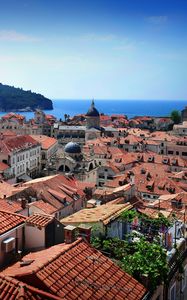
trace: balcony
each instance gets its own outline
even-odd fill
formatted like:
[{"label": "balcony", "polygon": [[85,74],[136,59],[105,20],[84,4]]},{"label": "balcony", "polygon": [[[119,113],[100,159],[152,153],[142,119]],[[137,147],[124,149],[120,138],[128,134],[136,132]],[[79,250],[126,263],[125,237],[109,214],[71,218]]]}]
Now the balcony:
[{"label": "balcony", "polygon": [[187,256],[187,250],[186,243],[186,239],[184,239],[184,238],[180,240],[182,241],[178,241],[176,248],[177,249],[173,248],[171,252],[173,252],[173,255],[169,259],[168,263],[169,269],[168,280],[171,280],[175,273],[178,271],[180,272],[180,270],[182,263],[185,259]]}]

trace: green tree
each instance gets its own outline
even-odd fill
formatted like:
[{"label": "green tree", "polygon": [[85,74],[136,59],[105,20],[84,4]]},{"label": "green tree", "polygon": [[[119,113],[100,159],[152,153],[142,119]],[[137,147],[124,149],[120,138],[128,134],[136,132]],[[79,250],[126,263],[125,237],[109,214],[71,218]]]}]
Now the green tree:
[{"label": "green tree", "polygon": [[128,210],[123,212],[122,212],[120,217],[121,217],[122,220],[127,222],[131,222],[133,221],[135,217],[139,216],[139,214],[135,211],[137,210]]},{"label": "green tree", "polygon": [[149,288],[153,290],[163,281],[167,278],[168,269],[165,250],[158,244],[154,243],[150,243],[142,239],[136,243],[135,252],[131,254],[125,256],[122,261],[122,268],[128,273],[138,280],[143,282],[145,277],[149,279]]},{"label": "green tree", "polygon": [[64,114],[64,119],[66,123],[67,120],[67,114]]},{"label": "green tree", "polygon": [[181,115],[179,111],[177,110],[173,110],[171,113],[170,118],[171,116],[171,118],[174,123],[175,124],[179,124],[181,121]]}]

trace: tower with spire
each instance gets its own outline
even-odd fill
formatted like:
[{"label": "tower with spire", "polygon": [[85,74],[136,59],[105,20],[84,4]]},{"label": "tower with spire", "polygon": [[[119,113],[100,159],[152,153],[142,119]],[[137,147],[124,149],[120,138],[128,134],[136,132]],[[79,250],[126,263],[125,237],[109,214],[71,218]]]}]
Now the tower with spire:
[{"label": "tower with spire", "polygon": [[86,126],[88,129],[93,128],[100,129],[100,115],[98,111],[95,107],[94,98],[91,103],[91,105],[87,113],[86,114]]}]

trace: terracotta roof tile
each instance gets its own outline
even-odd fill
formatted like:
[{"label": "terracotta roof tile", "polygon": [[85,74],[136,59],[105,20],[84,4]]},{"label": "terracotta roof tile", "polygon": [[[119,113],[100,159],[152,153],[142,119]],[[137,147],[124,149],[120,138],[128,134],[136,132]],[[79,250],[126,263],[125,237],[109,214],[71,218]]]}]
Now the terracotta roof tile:
[{"label": "terracotta roof tile", "polygon": [[50,215],[44,215],[36,213],[34,213],[34,214],[27,218],[26,223],[26,224],[34,226],[43,227],[45,227],[54,220],[54,217]]},{"label": "terracotta roof tile", "polygon": [[0,140],[0,147],[2,152],[5,153],[9,153],[15,150],[20,149],[27,149],[28,147],[32,147],[38,145],[38,141],[37,143],[31,136],[25,135],[19,135],[21,136],[11,137],[10,137],[6,139]]},{"label": "terracotta roof tile", "polygon": [[0,299],[7,300],[22,300],[20,299],[29,300],[50,300],[54,299],[58,300],[63,299],[58,297],[38,289],[28,285],[22,282],[8,276],[4,276],[0,274]]},{"label": "terracotta roof tile", "polygon": [[0,181],[0,198],[2,198],[6,197],[11,196],[13,192],[15,189],[15,187],[14,187],[10,184],[4,181]]},{"label": "terracotta roof tile", "polygon": [[171,212],[170,210],[170,212],[163,210],[159,210],[151,208],[139,208],[138,211],[150,217],[150,218],[157,219],[159,216],[159,214],[165,215],[163,216],[167,218],[170,217],[172,215]]},{"label": "terracotta roof tile", "polygon": [[12,213],[6,211],[0,210],[0,234],[2,234],[10,230],[19,225],[24,224],[27,218],[24,216],[18,214]]},{"label": "terracotta roof tile", "polygon": [[56,144],[57,142],[58,141],[54,138],[43,135],[30,135],[33,139],[40,143],[41,143],[42,149],[46,150],[50,148]]},{"label": "terracotta roof tile", "polygon": [[54,175],[35,179],[25,183],[21,186],[26,187],[31,187],[33,191],[37,194],[37,198],[43,200],[58,209],[62,209],[64,206],[63,199],[67,198],[66,199],[66,201],[70,203],[74,201],[72,191],[76,191],[76,192],[80,197],[84,196],[84,193],[81,187],[79,187],[77,180],[73,178],[69,178],[63,175]]},{"label": "terracotta roof tile", "polygon": [[39,200],[34,202],[33,201],[30,205],[30,206],[34,206],[41,210],[45,213],[48,214],[52,214],[58,210],[55,207],[48,203],[43,201],[44,200]]},{"label": "terracotta roof tile", "polygon": [[0,199],[0,209],[6,211],[10,212],[11,213],[17,213],[21,211],[22,210],[21,201],[13,201],[4,199]]},{"label": "terracotta roof tile", "polygon": [[2,119],[14,119],[21,120],[25,120],[25,116],[11,112],[9,113],[8,113],[3,116],[2,115]]},{"label": "terracotta roof tile", "polygon": [[6,164],[2,162],[0,162],[0,172],[4,171],[10,167]]},{"label": "terracotta roof tile", "polygon": [[63,299],[82,299],[80,300],[91,299],[103,300],[120,299],[135,300],[142,299],[146,292],[146,289],[132,277],[123,271],[108,258],[93,248],[87,243],[81,239],[79,239],[71,244],[62,244],[54,246],[48,249],[32,253],[24,257],[24,260],[33,260],[29,265],[21,267],[19,262],[3,271],[3,274],[18,278],[23,281],[27,281],[27,274],[31,279],[34,278],[33,283],[37,286],[38,280],[44,284],[46,290],[57,295]]}]

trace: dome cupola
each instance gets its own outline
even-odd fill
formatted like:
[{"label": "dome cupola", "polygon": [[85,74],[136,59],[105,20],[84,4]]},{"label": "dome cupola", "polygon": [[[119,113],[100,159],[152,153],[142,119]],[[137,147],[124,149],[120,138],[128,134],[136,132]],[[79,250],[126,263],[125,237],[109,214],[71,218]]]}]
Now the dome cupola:
[{"label": "dome cupola", "polygon": [[64,151],[67,153],[72,154],[81,153],[81,148],[79,144],[75,142],[70,142],[66,144],[64,148]]},{"label": "dome cupola", "polygon": [[90,107],[86,115],[86,116],[91,117],[99,117],[99,113],[97,109],[95,107],[94,101],[93,99]]}]

